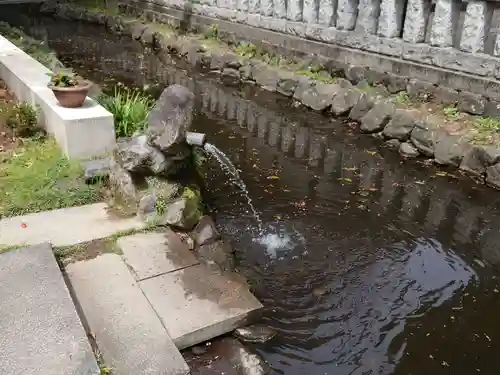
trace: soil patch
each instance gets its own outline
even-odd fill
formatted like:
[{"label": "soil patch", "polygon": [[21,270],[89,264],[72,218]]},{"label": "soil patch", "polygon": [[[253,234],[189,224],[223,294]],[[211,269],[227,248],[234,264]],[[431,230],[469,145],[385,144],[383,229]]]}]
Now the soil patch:
[{"label": "soil patch", "polygon": [[11,150],[17,146],[17,141],[12,132],[9,128],[6,123],[8,114],[12,108],[16,103],[16,99],[12,92],[8,89],[4,81],[0,80],[0,152]]}]

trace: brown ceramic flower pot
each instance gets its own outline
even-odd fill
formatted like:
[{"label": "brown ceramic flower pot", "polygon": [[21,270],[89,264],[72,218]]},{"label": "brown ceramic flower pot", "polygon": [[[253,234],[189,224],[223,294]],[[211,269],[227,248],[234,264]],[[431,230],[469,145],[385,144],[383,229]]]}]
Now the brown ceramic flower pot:
[{"label": "brown ceramic flower pot", "polygon": [[59,87],[50,85],[48,86],[53,92],[56,98],[59,102],[61,106],[69,108],[74,108],[81,107],[83,104],[92,84],[90,81],[85,80],[80,82],[77,86],[69,87]]}]

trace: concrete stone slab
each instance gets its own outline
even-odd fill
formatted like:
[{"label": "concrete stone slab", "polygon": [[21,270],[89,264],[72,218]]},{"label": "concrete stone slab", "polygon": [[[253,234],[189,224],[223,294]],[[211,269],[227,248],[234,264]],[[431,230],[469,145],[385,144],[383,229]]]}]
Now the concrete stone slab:
[{"label": "concrete stone slab", "polygon": [[107,237],[118,232],[143,228],[145,224],[137,218],[121,218],[108,212],[108,206],[104,203],[99,203],[88,205],[61,209],[13,217],[0,220],[0,246],[31,245],[48,242],[55,246],[66,246]]},{"label": "concrete stone slab", "polygon": [[250,292],[246,286],[217,273],[213,273],[203,265],[198,265],[142,281],[138,283],[149,301],[158,314],[178,348],[182,349],[208,340],[231,331],[245,323],[249,314],[258,310],[263,306]]},{"label": "concrete stone slab", "polygon": [[118,254],[105,254],[91,260],[70,264],[66,269],[77,299],[81,307],[92,333],[103,356],[106,365],[113,368],[113,373],[117,375],[176,375],[189,374],[189,368],[159,319],[128,270],[126,265]]},{"label": "concrete stone slab", "polygon": [[15,374],[30,375],[99,375],[100,371],[82,325],[49,244],[42,244],[36,246],[8,252],[0,255],[0,375],[11,375]]},{"label": "concrete stone slab", "polygon": [[117,242],[123,253],[123,258],[133,271],[136,280],[141,280],[177,270],[190,266],[198,264],[197,260],[186,244],[181,241],[177,234],[169,229],[164,233],[141,233],[119,238]]}]

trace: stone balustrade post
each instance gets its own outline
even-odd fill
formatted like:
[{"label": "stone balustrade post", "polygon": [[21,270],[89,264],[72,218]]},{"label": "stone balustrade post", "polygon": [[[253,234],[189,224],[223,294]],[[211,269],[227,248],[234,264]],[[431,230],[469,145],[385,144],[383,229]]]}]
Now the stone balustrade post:
[{"label": "stone balustrade post", "polygon": [[[249,7],[248,12],[251,13],[260,13],[261,1],[262,0],[249,0]],[[217,0],[219,1],[221,0]]]},{"label": "stone balustrade post", "polygon": [[492,4],[484,1],[472,1],[467,3],[466,13],[463,25],[460,43],[460,48],[462,51],[474,53],[480,52],[484,52],[485,43],[486,37],[490,29],[493,12]]},{"label": "stone balustrade post", "polygon": [[403,36],[404,41],[411,43],[420,43],[425,41],[426,31],[430,10],[431,2],[430,0],[408,0],[406,12]]},{"label": "stone balustrade post", "polygon": [[452,47],[454,44],[453,36],[457,29],[459,14],[459,0],[437,0],[430,35],[430,41],[431,45],[442,47]]},{"label": "stone balustrade post", "polygon": [[337,7],[337,0],[319,0],[318,23],[324,26],[328,27],[334,25],[334,17]]},{"label": "stone balustrade post", "polygon": [[241,12],[248,13],[249,9],[249,0],[238,0],[238,10]]},{"label": "stone balustrade post", "polygon": [[281,18],[279,19],[286,18],[287,14],[286,0],[274,0],[273,15],[276,18]]},{"label": "stone balustrade post", "polygon": [[355,26],[358,12],[358,0],[339,0],[338,2],[337,15],[336,28],[340,30],[353,30]]},{"label": "stone balustrade post", "polygon": [[380,13],[378,25],[378,35],[384,37],[389,38],[393,38],[400,37],[402,28],[403,21],[403,17],[404,3],[402,0],[382,0],[380,7]]},{"label": "stone balustrade post", "polygon": [[273,0],[260,0],[260,14],[264,16],[273,16]]},{"label": "stone balustrade post", "polygon": [[318,3],[314,0],[303,0],[303,11],[302,20],[306,23],[310,24],[314,24],[318,22]]},{"label": "stone balustrade post", "polygon": [[302,1],[300,0],[288,0],[287,7],[287,19],[291,21],[301,21],[302,19]]},{"label": "stone balustrade post", "polygon": [[356,23],[356,30],[368,34],[374,34],[377,32],[378,22],[380,11],[380,0],[359,0],[358,15]]}]

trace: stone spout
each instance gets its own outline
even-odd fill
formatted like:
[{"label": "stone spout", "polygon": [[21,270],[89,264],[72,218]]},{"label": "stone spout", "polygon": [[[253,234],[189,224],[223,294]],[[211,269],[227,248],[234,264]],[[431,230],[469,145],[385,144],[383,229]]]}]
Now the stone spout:
[{"label": "stone spout", "polygon": [[194,146],[203,147],[206,141],[206,134],[202,133],[192,132],[187,132],[186,135],[186,142],[190,145]]}]

